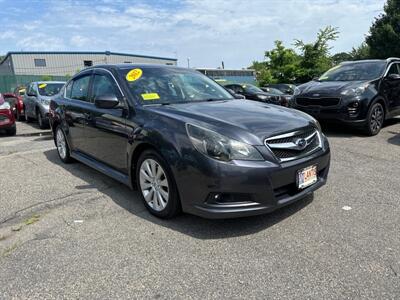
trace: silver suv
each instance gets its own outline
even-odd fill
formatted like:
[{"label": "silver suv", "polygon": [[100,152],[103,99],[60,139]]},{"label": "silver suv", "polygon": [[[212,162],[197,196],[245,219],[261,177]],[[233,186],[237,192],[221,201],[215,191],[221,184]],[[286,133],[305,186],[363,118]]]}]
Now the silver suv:
[{"label": "silver suv", "polygon": [[26,94],[23,101],[24,102],[26,122],[31,122],[35,119],[37,120],[40,128],[43,129],[49,127],[48,118],[49,106],[51,97],[59,93],[59,92],[66,82],[58,81],[43,81],[39,82],[33,82],[29,84]]}]

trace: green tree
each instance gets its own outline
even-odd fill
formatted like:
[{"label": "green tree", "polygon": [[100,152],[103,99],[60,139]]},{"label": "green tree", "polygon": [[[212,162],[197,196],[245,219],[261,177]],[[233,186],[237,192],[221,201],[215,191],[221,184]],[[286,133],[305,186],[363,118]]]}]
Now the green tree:
[{"label": "green tree", "polygon": [[296,74],[300,60],[299,56],[293,49],[287,48],[283,45],[282,41],[275,41],[275,48],[269,51],[265,51],[265,60],[261,62],[254,61],[251,68],[256,70],[257,80],[260,86],[264,85],[268,83],[289,82],[293,82],[296,78]]},{"label": "green tree", "polygon": [[352,60],[359,60],[366,59],[370,58],[370,47],[364,42],[359,46],[355,48],[356,47],[353,47],[351,52],[349,53],[352,58]]},{"label": "green tree", "polygon": [[400,0],[388,0],[384,7],[384,13],[379,16],[372,25],[370,29],[369,34],[366,38],[366,44],[370,47],[369,52],[372,58],[380,58],[382,59],[394,56],[400,56]]},{"label": "green tree", "polygon": [[341,53],[334,54],[332,57],[332,61],[333,65],[336,65],[342,62],[347,61],[353,60],[353,58],[351,54],[347,52],[339,52]]},{"label": "green tree", "polygon": [[299,71],[297,75],[297,81],[302,82],[306,82],[317,76],[321,75],[323,73],[331,67],[332,67],[332,60],[329,53],[330,49],[329,42],[334,41],[338,38],[339,33],[336,27],[328,26],[326,28],[320,29],[317,35],[317,39],[311,43],[305,43],[301,40],[295,40],[294,46],[299,49],[301,53],[301,58],[300,67]]}]

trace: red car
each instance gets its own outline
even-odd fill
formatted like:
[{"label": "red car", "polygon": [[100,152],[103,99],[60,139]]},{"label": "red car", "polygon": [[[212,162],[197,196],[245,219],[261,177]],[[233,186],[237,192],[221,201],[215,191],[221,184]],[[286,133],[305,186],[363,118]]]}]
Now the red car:
[{"label": "red car", "polygon": [[25,110],[23,100],[23,96],[25,93],[25,87],[21,86],[15,89],[13,93],[3,93],[3,96],[6,101],[11,105],[15,118],[19,121],[21,121],[25,119]]},{"label": "red car", "polygon": [[5,130],[8,135],[15,135],[16,133],[16,126],[14,114],[11,107],[10,103],[6,101],[5,100],[2,94],[0,94],[0,130]]}]

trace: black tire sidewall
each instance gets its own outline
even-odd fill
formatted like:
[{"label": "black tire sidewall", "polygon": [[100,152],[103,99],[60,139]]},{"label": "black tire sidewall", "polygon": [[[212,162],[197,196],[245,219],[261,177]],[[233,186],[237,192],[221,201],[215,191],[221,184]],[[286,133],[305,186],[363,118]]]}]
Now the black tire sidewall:
[{"label": "black tire sidewall", "polygon": [[[137,162],[135,171],[137,188],[141,198],[144,204],[151,214],[161,218],[171,218],[177,215],[181,210],[180,202],[175,181],[175,180],[168,164],[162,157],[162,156],[153,150],[145,150],[140,156]],[[169,197],[167,205],[165,209],[161,211],[157,211],[151,208],[147,203],[142,193],[140,185],[140,167],[145,159],[152,159],[156,161],[162,167],[166,174],[169,188]]]},{"label": "black tire sidewall", "polygon": [[[377,103],[372,104],[368,112],[367,122],[366,127],[366,132],[369,136],[373,136],[378,134],[382,128],[384,120],[385,120],[385,111],[383,106],[381,103],[377,102]],[[374,132],[372,131],[371,124],[372,113],[378,105],[379,106],[380,106],[382,110],[383,114],[383,118],[382,123],[378,131]]]}]

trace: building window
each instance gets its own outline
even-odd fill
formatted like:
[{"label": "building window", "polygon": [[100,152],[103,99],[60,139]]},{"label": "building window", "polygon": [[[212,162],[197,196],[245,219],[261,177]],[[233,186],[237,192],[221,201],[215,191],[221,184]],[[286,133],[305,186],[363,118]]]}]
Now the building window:
[{"label": "building window", "polygon": [[133,63],[130,61],[124,61],[124,63],[129,64]]},{"label": "building window", "polygon": [[89,60],[84,60],[84,65],[85,67],[89,67],[93,65],[93,61]]},{"label": "building window", "polygon": [[46,60],[44,59],[34,59],[35,68],[36,67],[46,67]]}]

